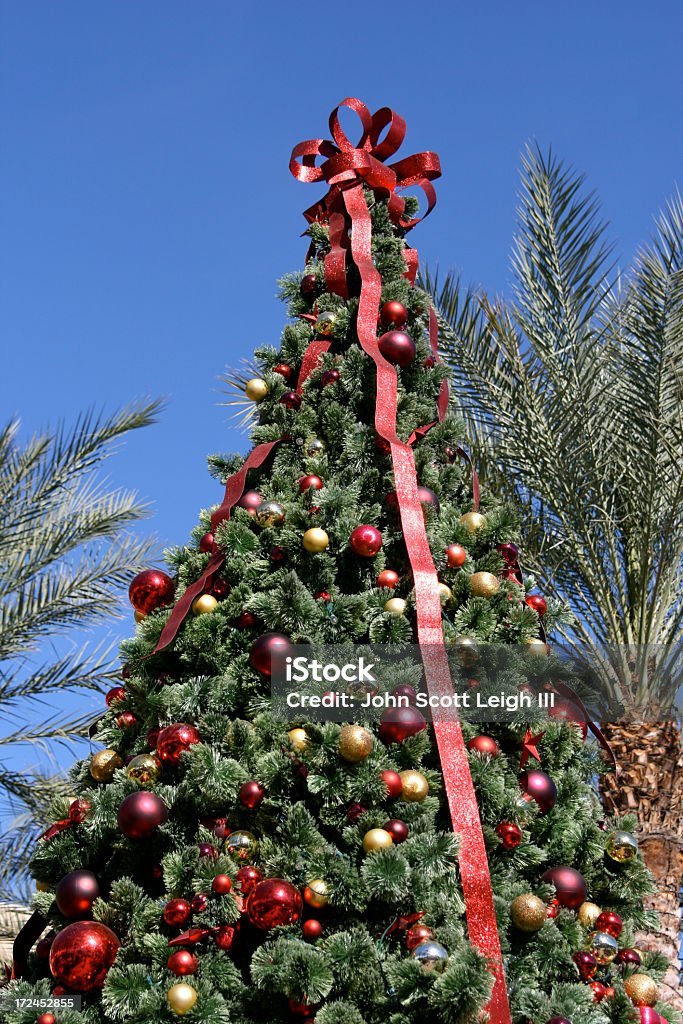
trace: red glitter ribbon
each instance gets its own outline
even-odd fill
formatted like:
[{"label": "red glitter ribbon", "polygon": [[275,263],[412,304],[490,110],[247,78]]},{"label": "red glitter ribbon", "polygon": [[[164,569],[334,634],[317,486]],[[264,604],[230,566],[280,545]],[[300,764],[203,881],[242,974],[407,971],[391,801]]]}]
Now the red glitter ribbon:
[{"label": "red glitter ribbon", "polygon": [[[382,192],[390,191],[389,208],[396,217],[395,188],[406,183],[401,173],[412,160],[412,167],[429,167],[432,179],[440,175],[439,163],[434,154],[420,154],[392,166],[396,176],[394,183],[375,164],[396,149],[405,135],[405,122],[385,107],[372,116],[361,101],[348,99],[341,104],[357,111],[364,131],[357,149],[338,130],[337,107],[331,115],[330,126],[337,145],[321,139],[294,148],[290,168],[299,181],[326,181],[335,186],[322,202],[323,214],[333,200],[336,213],[340,195],[351,223],[351,254],[362,281],[357,320],[358,341],[376,365],[375,430],[390,446],[403,533],[414,577],[418,633],[429,696],[451,695],[453,691],[448,658],[444,642],[438,580],[426,533],[412,448],[398,438],[396,431],[397,403],[397,371],[379,352],[376,331],[382,283],[372,259],[372,224],[363,189],[364,183]],[[510,1018],[487,856],[467,754],[459,721],[446,721],[445,710],[434,714],[434,728],[453,828],[461,836],[460,867],[470,940],[489,962],[493,975],[493,993],[486,1009],[493,1024],[509,1024]],[[334,279],[328,277],[328,257],[325,263],[326,287],[346,295],[346,285],[338,289],[338,264],[331,261]],[[411,183],[429,184],[429,213],[435,202],[435,192],[429,183],[414,177]],[[329,157],[320,169],[314,166],[315,154]],[[377,146],[377,138],[386,125],[390,126],[386,140]],[[439,419],[445,414],[445,403],[440,394]],[[435,320],[430,318],[430,335],[433,345]],[[417,262],[412,258],[408,264],[408,274]],[[418,222],[400,222],[406,229]],[[303,167],[295,159],[303,154]]]}]

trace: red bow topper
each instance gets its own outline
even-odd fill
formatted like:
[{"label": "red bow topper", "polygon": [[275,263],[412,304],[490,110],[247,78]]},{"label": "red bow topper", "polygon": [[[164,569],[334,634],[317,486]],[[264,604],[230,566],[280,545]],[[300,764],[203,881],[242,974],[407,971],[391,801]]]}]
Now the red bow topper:
[{"label": "red bow topper", "polygon": [[76,799],[71,804],[68,813],[68,817],[52,824],[38,837],[38,840],[49,840],[53,838],[61,832],[71,828],[78,824],[82,823],[91,807],[90,801],[83,799]]}]

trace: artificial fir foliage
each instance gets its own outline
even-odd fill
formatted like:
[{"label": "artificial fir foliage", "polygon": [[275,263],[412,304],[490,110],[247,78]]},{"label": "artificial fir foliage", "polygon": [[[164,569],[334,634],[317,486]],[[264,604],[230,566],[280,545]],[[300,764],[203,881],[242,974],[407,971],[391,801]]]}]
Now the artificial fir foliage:
[{"label": "artificial fir foliage", "polygon": [[[312,246],[305,270],[280,282],[289,317],[280,346],[257,349],[244,403],[253,412],[252,442],[279,442],[264,465],[249,473],[243,498],[215,530],[204,511],[189,543],[168,553],[168,575],[134,581],[138,626],[122,650],[122,686],[110,696],[94,737],[97,750],[71,771],[77,803],[54,806],[55,825],[38,844],[31,864],[46,930],[10,991],[15,997],[81,991],[83,1011],[56,1010],[58,1024],[174,1022],[180,1015],[203,1024],[315,1021],[319,1024],[463,1024],[480,1019],[493,985],[488,965],[469,940],[459,861],[460,837],[452,831],[432,728],[414,717],[404,731],[389,724],[277,721],[271,713],[266,637],[273,633],[293,643],[416,643],[414,592],[397,509],[391,458],[375,431],[375,365],[358,344],[355,328],[361,278],[348,261],[348,299],[326,291],[327,224],[318,221],[309,228]],[[526,721],[522,713],[514,723],[483,729],[463,724],[488,856],[513,1021],[631,1022],[637,1015],[624,983],[649,1003],[653,998],[641,976],[657,980],[667,965],[643,948],[633,953],[636,933],[651,924],[641,906],[650,882],[641,860],[613,833],[637,829],[636,819],[603,822],[593,783],[604,762],[572,721]],[[414,451],[429,544],[443,585],[443,635],[461,654],[471,685],[488,686],[487,661],[472,644],[520,648],[507,663],[505,684],[515,691],[522,680],[537,689],[567,675],[567,668],[545,653],[544,637],[563,616],[560,606],[525,602],[527,586],[515,556],[514,514],[487,494],[475,508],[471,467],[459,452],[464,437],[453,411],[415,440]],[[434,420],[444,372],[428,343],[428,297],[405,278],[405,233],[380,195],[364,190],[372,221],[374,262],[383,279],[379,333],[399,332],[384,349],[399,368],[398,435],[404,438]],[[223,563],[170,644],[154,653],[175,601],[198,579],[217,550]],[[614,915],[602,921],[621,953],[611,964],[592,959],[595,918],[589,903]],[[312,341],[321,336],[331,343],[298,390],[302,362]],[[211,470],[223,482],[240,467],[241,458],[211,457]],[[69,938],[94,927],[104,936],[95,956]],[[9,1024],[33,1024],[40,1014],[31,1008],[6,1011]],[[374,556],[372,531],[353,541],[360,526],[379,530],[381,545]],[[582,876],[549,874],[564,865]],[[643,1024],[656,1024],[653,1011],[642,1010]]]}]

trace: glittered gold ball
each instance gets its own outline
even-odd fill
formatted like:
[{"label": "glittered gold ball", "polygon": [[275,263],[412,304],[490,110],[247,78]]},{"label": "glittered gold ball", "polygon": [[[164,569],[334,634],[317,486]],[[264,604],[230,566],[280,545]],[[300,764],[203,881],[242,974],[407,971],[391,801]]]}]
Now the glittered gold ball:
[{"label": "glittered gold ball", "polygon": [[307,748],[309,741],[308,733],[302,728],[293,728],[288,733],[288,738],[293,749],[297,751],[302,751]]},{"label": "glittered gold ball", "polygon": [[339,753],[344,760],[350,763],[357,763],[367,758],[372,751],[374,742],[372,734],[366,729],[359,725],[350,724],[342,727],[339,737]]},{"label": "glittered gold ball", "polygon": [[472,596],[490,599],[497,593],[500,588],[500,581],[494,574],[484,571],[474,572],[470,579],[471,589]]},{"label": "glittered gold ball", "polygon": [[146,618],[146,614],[143,612],[135,609],[134,615],[134,619],[136,623],[140,623]]},{"label": "glittered gold ball", "polygon": [[156,757],[148,753],[143,753],[132,758],[127,767],[127,772],[128,778],[142,786],[147,786],[154,783],[159,779],[161,772],[161,763]]},{"label": "glittered gold ball", "polygon": [[337,318],[335,312],[323,312],[318,315],[315,324],[317,334],[326,337],[331,335],[334,329],[335,323]]},{"label": "glittered gold ball", "polygon": [[363,838],[363,848],[366,853],[389,848],[393,845],[393,837],[389,832],[381,828],[375,828],[368,831]]},{"label": "glittered gold ball", "polygon": [[115,771],[123,766],[123,761],[117,752],[112,749],[108,748],[94,754],[91,759],[90,768],[90,773],[93,779],[98,782],[110,782]]},{"label": "glittered gold ball", "polygon": [[450,588],[443,582],[439,582],[438,587],[438,592],[441,604],[444,605],[452,598],[452,592]]},{"label": "glittered gold ball", "polygon": [[481,530],[486,524],[486,520],[485,516],[478,512],[471,511],[461,515],[459,522],[471,533],[475,533]]},{"label": "glittered gold ball", "polygon": [[389,598],[384,605],[384,611],[391,615],[398,616],[405,614],[407,607],[407,602],[401,598]]},{"label": "glittered gold ball", "polygon": [[326,531],[318,527],[314,527],[307,530],[303,535],[302,542],[304,549],[312,553],[320,553],[327,549],[329,545],[329,537]]},{"label": "glittered gold ball", "polygon": [[460,663],[465,667],[470,667],[478,661],[479,657],[479,649],[475,639],[464,635],[458,635],[453,642]]},{"label": "glittered gold ball", "polygon": [[619,951],[617,940],[613,936],[606,932],[594,931],[590,938],[589,950],[595,957],[599,964],[607,964],[612,962],[616,957]]},{"label": "glittered gold ball", "polygon": [[192,603],[192,613],[196,616],[213,612],[218,605],[218,601],[213,595],[207,594],[202,594],[195,599]]},{"label": "glittered gold ball", "polygon": [[523,641],[526,652],[531,655],[539,656],[547,656],[549,653],[549,649],[547,644],[539,638],[530,638]]},{"label": "glittered gold ball", "polygon": [[309,457],[318,457],[323,454],[327,447],[324,441],[316,437],[310,437],[305,441],[304,450]]},{"label": "glittered gold ball", "polygon": [[638,843],[636,839],[630,832],[622,831],[615,831],[609,835],[606,845],[606,853],[614,860],[621,863],[629,861],[637,855],[638,849]]},{"label": "glittered gold ball", "polygon": [[594,928],[596,922],[602,911],[598,905],[589,901],[584,901],[580,906],[577,914],[579,922],[586,928],[590,929]]},{"label": "glittered gold ball", "polygon": [[265,398],[269,391],[268,383],[261,378],[252,378],[246,383],[245,390],[246,397],[251,401],[255,402],[259,402]]},{"label": "glittered gold ball", "polygon": [[625,991],[635,1006],[654,1006],[658,1000],[659,992],[657,984],[648,975],[636,973],[625,980],[624,985]]},{"label": "glittered gold ball", "polygon": [[324,879],[316,878],[306,884],[303,893],[303,899],[309,906],[318,909],[325,907],[329,901],[329,885]]},{"label": "glittered gold ball", "polygon": [[270,527],[279,525],[284,521],[285,515],[285,509],[278,501],[265,501],[256,506],[254,515],[254,519],[257,524],[262,527]]},{"label": "glittered gold ball", "polygon": [[515,898],[512,902],[510,909],[512,923],[520,931],[531,933],[540,930],[547,918],[547,906],[541,899],[530,893],[526,893]]},{"label": "glittered gold ball", "polygon": [[246,830],[236,830],[229,835],[225,841],[227,853],[235,860],[241,862],[251,862],[254,858],[258,850],[258,841],[252,833]]},{"label": "glittered gold ball", "polygon": [[167,1001],[170,1009],[177,1015],[183,1015],[189,1012],[193,1008],[197,1001],[197,992],[193,987],[186,983],[176,983],[167,990]]},{"label": "glittered gold ball", "polygon": [[420,802],[425,799],[429,792],[429,783],[426,777],[420,772],[413,769],[406,769],[399,773],[402,785],[401,798],[407,802]]}]

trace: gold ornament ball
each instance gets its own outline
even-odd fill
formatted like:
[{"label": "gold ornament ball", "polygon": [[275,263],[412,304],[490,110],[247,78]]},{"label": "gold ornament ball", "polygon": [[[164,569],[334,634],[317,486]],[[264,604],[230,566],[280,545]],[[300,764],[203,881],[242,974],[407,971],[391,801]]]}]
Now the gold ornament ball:
[{"label": "gold ornament ball", "polygon": [[159,779],[161,772],[161,763],[154,755],[147,753],[134,756],[127,765],[127,772],[128,778],[142,786],[147,786],[154,783]]},{"label": "gold ornament ball", "polygon": [[167,1001],[170,1008],[176,1015],[183,1015],[189,1012],[193,1008],[197,1001],[197,993],[195,989],[186,983],[176,983],[167,990]]},{"label": "gold ornament ball", "polygon": [[443,582],[439,582],[438,587],[438,592],[441,604],[444,605],[452,598],[452,592],[450,588]]},{"label": "gold ornament ball", "polygon": [[305,452],[310,457],[318,457],[322,455],[326,449],[326,443],[322,440],[316,437],[309,437],[305,443]]},{"label": "gold ornament ball", "polygon": [[429,783],[426,777],[421,773],[413,769],[407,769],[399,773],[402,786],[401,798],[407,802],[420,802],[425,799],[429,792]]},{"label": "gold ornament ball", "polygon": [[500,588],[500,580],[493,574],[486,571],[480,571],[473,574],[470,581],[471,587],[472,596],[490,599],[497,593]]},{"label": "gold ornament ball", "polygon": [[625,991],[635,1006],[654,1006],[658,1000],[659,992],[657,984],[648,975],[636,973],[625,980],[624,985]]},{"label": "gold ornament ball", "polygon": [[324,312],[319,314],[315,323],[316,332],[320,335],[326,337],[331,335],[334,329],[336,318],[336,314],[332,312]]},{"label": "gold ornament ball", "polygon": [[622,831],[615,831],[609,835],[606,845],[606,851],[609,857],[620,863],[622,863],[632,860],[636,855],[638,851],[638,843],[636,839],[630,832]]},{"label": "gold ornament ball", "polygon": [[258,841],[252,833],[246,830],[236,830],[229,835],[225,841],[227,853],[235,860],[242,862],[252,862],[258,850]]},{"label": "gold ornament ball", "polygon": [[94,754],[91,759],[90,768],[90,773],[93,779],[98,782],[110,782],[115,771],[123,766],[123,761],[117,752],[112,749],[108,748]]},{"label": "gold ornament ball", "polygon": [[375,828],[368,831],[363,838],[363,848],[366,853],[389,848],[393,845],[393,837],[389,832],[381,828]]},{"label": "gold ornament ball", "polygon": [[307,883],[304,889],[303,897],[305,902],[310,906],[316,909],[320,909],[326,906],[329,901],[329,884],[323,879],[317,878]]},{"label": "gold ornament ball", "polygon": [[469,533],[475,533],[482,529],[486,524],[486,520],[485,516],[478,512],[471,511],[462,515],[459,521],[466,528]]},{"label": "gold ornament ball", "polygon": [[547,656],[549,653],[549,649],[547,644],[539,638],[530,638],[523,641],[527,654],[538,656]]},{"label": "gold ornament ball", "polygon": [[263,400],[269,392],[269,388],[267,382],[261,378],[253,378],[246,382],[245,391],[246,396],[250,401],[259,402]]},{"label": "gold ornament ball", "polygon": [[207,594],[202,594],[195,599],[192,603],[192,613],[196,616],[212,613],[218,605],[218,601],[213,595]]},{"label": "gold ornament ball", "polygon": [[294,750],[301,752],[307,748],[309,741],[308,733],[302,728],[293,728],[288,732],[288,736],[290,743]]},{"label": "gold ornament ball", "polygon": [[339,737],[339,753],[344,760],[350,763],[357,763],[367,758],[373,750],[373,736],[368,730],[359,725],[350,724],[342,727]]},{"label": "gold ornament ball", "polygon": [[590,938],[589,950],[595,957],[600,965],[611,963],[616,957],[619,951],[617,940],[611,935],[605,932],[594,931]]},{"label": "gold ornament ball", "polygon": [[145,619],[146,615],[144,612],[137,610],[134,613],[134,619],[137,624],[139,624]]},{"label": "gold ornament ball", "polygon": [[302,543],[305,550],[312,553],[320,553],[326,550],[329,545],[329,537],[326,531],[320,528],[315,527],[309,529],[303,534]]},{"label": "gold ornament ball", "polygon": [[407,603],[403,598],[389,598],[384,605],[384,611],[394,616],[400,616],[406,613]]},{"label": "gold ornament ball", "polygon": [[455,637],[454,644],[456,652],[461,663],[464,667],[470,667],[478,661],[480,655],[476,639],[463,635]]},{"label": "gold ornament ball", "polygon": [[547,906],[541,899],[530,893],[526,893],[515,898],[512,902],[510,909],[512,923],[518,930],[528,933],[536,932],[542,927],[547,918]]},{"label": "gold ornament ball", "polygon": [[580,906],[578,910],[578,919],[582,926],[588,929],[593,929],[598,918],[602,912],[600,907],[596,904],[589,901],[584,901]]},{"label": "gold ornament ball", "polygon": [[254,515],[254,519],[257,524],[262,527],[270,527],[281,524],[284,520],[285,516],[285,509],[278,501],[266,501],[260,503],[256,508]]}]

